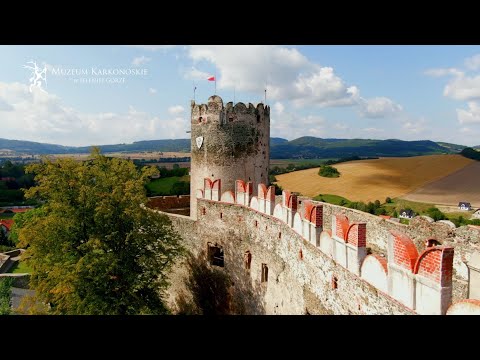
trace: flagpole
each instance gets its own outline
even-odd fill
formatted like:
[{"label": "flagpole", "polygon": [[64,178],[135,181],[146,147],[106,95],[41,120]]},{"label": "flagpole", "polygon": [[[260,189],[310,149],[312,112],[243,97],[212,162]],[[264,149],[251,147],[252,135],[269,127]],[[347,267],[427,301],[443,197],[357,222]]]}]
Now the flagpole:
[{"label": "flagpole", "polygon": [[235,106],[235,87],[234,85],[233,92],[233,103]]},{"label": "flagpole", "polygon": [[193,83],[194,87],[193,92],[193,99],[195,103],[195,98],[196,88],[194,80]]},{"label": "flagpole", "polygon": [[216,87],[217,77],[217,73],[215,69],[215,79],[214,77],[215,81],[215,94],[213,95],[216,95]]}]

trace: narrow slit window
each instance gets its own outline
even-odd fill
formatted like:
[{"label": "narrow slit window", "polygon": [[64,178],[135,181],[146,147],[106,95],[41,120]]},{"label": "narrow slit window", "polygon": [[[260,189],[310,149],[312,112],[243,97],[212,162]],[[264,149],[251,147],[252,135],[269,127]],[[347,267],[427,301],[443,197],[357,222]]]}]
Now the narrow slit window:
[{"label": "narrow slit window", "polygon": [[262,263],[262,267],[261,282],[268,282],[268,268],[267,264]]}]

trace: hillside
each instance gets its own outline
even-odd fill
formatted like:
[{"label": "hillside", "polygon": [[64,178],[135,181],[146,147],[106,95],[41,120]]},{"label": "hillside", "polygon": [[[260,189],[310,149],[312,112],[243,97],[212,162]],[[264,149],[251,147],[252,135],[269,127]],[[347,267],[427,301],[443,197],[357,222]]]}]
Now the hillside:
[{"label": "hillside", "polygon": [[[271,137],[270,141],[271,147],[271,159],[287,159],[298,158],[302,159],[331,158],[337,158],[354,156],[367,157],[400,157],[452,153],[460,152],[466,146],[446,143],[437,143],[429,140],[411,141],[405,141],[393,139],[385,140],[361,139],[325,139],[308,136],[289,141],[287,139]],[[139,141],[128,144],[99,145],[103,153],[117,152],[134,152],[151,151],[174,152],[190,152],[190,139],[168,139],[166,140],[153,140]],[[90,151],[91,146],[73,147],[27,141],[0,139],[0,150],[12,150],[18,153],[35,154],[71,154],[86,153]]]},{"label": "hillside", "polygon": [[467,147],[464,145],[455,144],[443,142],[437,142],[437,144],[450,150],[453,152],[460,152]]},{"label": "hillside", "polygon": [[432,141],[427,140],[415,141],[405,141],[393,139],[385,140],[357,139],[324,139],[312,137],[303,137],[272,147],[271,152],[271,158],[334,158],[354,156],[367,157],[377,156],[382,157],[410,156],[442,154],[455,152],[448,148],[440,145]]},{"label": "hillside", "polygon": [[[168,139],[166,140],[153,140],[133,142],[132,144],[125,144],[103,145],[99,146],[102,152],[125,152],[148,151],[181,152],[190,152],[190,139]],[[59,145],[40,143],[36,142],[1,139],[0,137],[0,149],[5,149],[12,150],[19,153],[40,154],[63,154],[86,153],[90,152],[91,146],[79,147],[70,147]]]}]

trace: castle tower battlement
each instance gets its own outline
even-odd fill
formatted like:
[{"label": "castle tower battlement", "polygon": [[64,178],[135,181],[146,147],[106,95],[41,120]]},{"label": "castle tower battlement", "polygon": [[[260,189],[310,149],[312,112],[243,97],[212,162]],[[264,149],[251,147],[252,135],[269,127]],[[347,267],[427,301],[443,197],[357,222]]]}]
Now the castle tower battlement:
[{"label": "castle tower battlement", "polygon": [[[225,106],[221,97],[214,95],[209,98],[207,104],[197,104],[192,100],[191,107],[191,194],[195,194],[197,189],[203,188],[203,182],[205,178],[215,179],[222,179],[222,188],[226,191],[235,191],[235,179],[245,179],[255,186],[261,183],[268,184],[268,180],[270,149],[270,107],[260,103],[258,105],[228,102]],[[191,196],[191,217],[196,218],[196,196]]]}]

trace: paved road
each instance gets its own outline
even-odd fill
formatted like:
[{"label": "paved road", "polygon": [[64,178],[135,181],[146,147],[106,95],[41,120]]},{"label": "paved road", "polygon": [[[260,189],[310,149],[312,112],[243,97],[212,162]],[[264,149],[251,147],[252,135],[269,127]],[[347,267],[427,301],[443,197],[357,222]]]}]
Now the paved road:
[{"label": "paved road", "polygon": [[11,297],[13,309],[17,309],[23,297],[27,295],[34,295],[36,291],[32,290],[13,287],[12,288],[12,297]]}]

